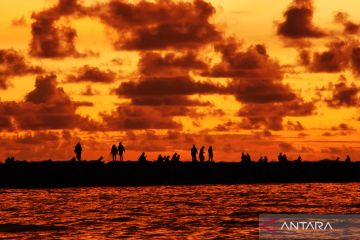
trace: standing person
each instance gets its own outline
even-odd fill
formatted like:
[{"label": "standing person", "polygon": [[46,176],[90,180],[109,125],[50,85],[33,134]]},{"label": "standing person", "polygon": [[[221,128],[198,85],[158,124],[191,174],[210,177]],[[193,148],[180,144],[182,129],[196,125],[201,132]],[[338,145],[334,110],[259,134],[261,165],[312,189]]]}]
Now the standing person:
[{"label": "standing person", "polygon": [[193,147],[191,149],[192,162],[196,162],[197,160],[197,155],[198,151],[196,147],[195,148],[195,144],[193,144]]},{"label": "standing person", "polygon": [[205,154],[204,156],[205,152],[204,147],[203,145],[200,150],[199,156],[200,162],[204,162],[205,158]]},{"label": "standing person", "polygon": [[118,152],[116,145],[114,144],[111,149],[112,159],[114,161],[116,161],[117,152]]},{"label": "standing person", "polygon": [[82,147],[80,143],[77,143],[75,147],[74,152],[76,154],[76,158],[78,161],[82,161],[81,160]]},{"label": "standing person", "polygon": [[208,158],[209,162],[212,162],[213,160],[213,150],[212,146],[209,146],[208,151]]},{"label": "standing person", "polygon": [[123,161],[123,153],[125,152],[125,148],[122,143],[121,141],[118,146],[118,150],[119,156],[120,161]]}]

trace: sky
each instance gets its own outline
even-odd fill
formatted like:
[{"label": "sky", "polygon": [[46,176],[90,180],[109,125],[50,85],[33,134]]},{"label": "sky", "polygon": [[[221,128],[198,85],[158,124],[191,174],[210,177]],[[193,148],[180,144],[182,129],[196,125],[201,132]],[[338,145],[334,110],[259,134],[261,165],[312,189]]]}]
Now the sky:
[{"label": "sky", "polygon": [[189,160],[191,145],[213,147],[215,161],[239,161],[242,152],[249,153],[254,161],[265,155],[271,160],[275,160],[280,152],[287,154],[289,159],[294,159],[301,155],[304,160],[345,158],[348,153],[355,160],[360,158],[358,133],[360,129],[359,92],[360,62],[360,20],[357,16],[360,6],[356,0],[347,0],[346,4],[333,0],[296,0],[292,1],[244,0],[179,1],[161,0],[132,1],[118,0],[13,0],[1,1],[0,32],[0,158],[11,156],[25,160],[72,159],[75,143],[82,142],[84,159],[97,159],[101,156],[109,162],[111,145],[123,142],[126,148],[125,159],[136,159],[144,151],[149,159],[156,159],[159,154],[168,155],[178,152],[183,160]]}]

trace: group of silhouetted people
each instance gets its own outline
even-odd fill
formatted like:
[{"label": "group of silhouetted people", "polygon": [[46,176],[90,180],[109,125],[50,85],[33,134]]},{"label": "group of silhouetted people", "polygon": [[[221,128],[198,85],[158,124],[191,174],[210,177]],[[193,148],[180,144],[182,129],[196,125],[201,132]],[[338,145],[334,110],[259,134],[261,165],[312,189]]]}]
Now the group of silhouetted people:
[{"label": "group of silhouetted people", "polygon": [[[201,147],[199,153],[195,145],[194,143],[193,146],[190,151],[191,152],[192,162],[197,162],[197,155],[199,155],[199,158],[200,162],[204,162],[205,160],[205,147],[203,146]],[[208,160],[209,162],[213,162],[213,150],[212,146],[209,146],[208,151]]]},{"label": "group of silhouetted people", "polygon": [[170,160],[170,155],[164,156],[163,157],[160,153],[157,159],[157,162],[161,162],[159,163],[166,162],[180,162],[180,154],[179,154],[175,152],[172,156]]},{"label": "group of silhouetted people", "polygon": [[278,161],[281,162],[287,162],[288,160],[286,154],[282,154],[281,151],[278,156]]},{"label": "group of silhouetted people", "polygon": [[[199,152],[195,145],[194,143],[190,151],[191,153],[192,162],[197,162],[197,155],[200,162],[205,162],[205,148],[206,147],[202,146]],[[115,161],[117,160],[117,155],[119,155],[120,161],[123,161],[123,156],[125,152],[125,148],[121,141],[118,146],[113,145],[110,152],[112,156],[112,160]],[[175,152],[170,159],[170,155],[165,156],[159,155],[156,162],[180,162],[180,154]],[[75,146],[74,150],[75,156],[74,161],[76,160],[81,161],[82,157],[82,145],[78,142]],[[241,163],[251,163],[251,158],[249,153],[243,154],[242,152],[241,157]],[[288,162],[287,155],[280,152],[278,156],[278,162]],[[207,151],[208,153],[208,161],[213,163],[213,149],[210,145]],[[147,162],[147,157],[143,151],[138,160],[140,162]],[[260,163],[267,163],[268,161],[267,156],[261,156],[258,161]],[[351,160],[348,154],[345,159],[345,162],[349,163]],[[294,162],[302,162],[302,159],[300,155]],[[337,158],[336,161],[340,161],[340,158]],[[100,159],[102,160],[102,156]]]},{"label": "group of silhouetted people", "polygon": [[249,154],[249,153],[244,154],[243,152],[241,155],[241,162],[243,163],[247,163],[251,162],[251,158]]},{"label": "group of silhouetted people", "polygon": [[119,156],[119,160],[122,161],[123,161],[123,155],[125,151],[125,148],[121,141],[117,147],[115,144],[114,144],[111,149],[112,160],[115,161],[117,160],[117,153]]}]

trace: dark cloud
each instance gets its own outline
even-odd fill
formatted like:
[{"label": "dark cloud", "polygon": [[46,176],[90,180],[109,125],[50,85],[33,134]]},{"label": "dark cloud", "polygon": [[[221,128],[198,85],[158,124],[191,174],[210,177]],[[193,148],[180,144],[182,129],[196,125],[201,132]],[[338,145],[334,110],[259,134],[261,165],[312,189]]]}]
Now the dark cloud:
[{"label": "dark cloud", "polygon": [[58,141],[60,140],[62,136],[61,133],[53,131],[36,131],[32,133],[26,133],[25,135],[21,135],[19,136],[15,139],[15,143],[22,144],[30,145],[35,144],[44,144],[44,142],[49,142],[53,143]]},{"label": "dark cloud", "polygon": [[[352,127],[345,123],[341,123],[337,126],[334,126],[330,128],[330,131],[333,131],[331,132],[327,132],[322,135],[326,136],[334,136],[338,135],[345,136],[353,133],[356,132],[356,129]],[[329,135],[323,135],[327,133]]]},{"label": "dark cloud", "polygon": [[69,75],[67,78],[67,82],[82,82],[103,83],[111,83],[115,81],[116,79],[116,75],[113,71],[109,70],[105,71],[100,69],[97,67],[93,67],[86,65],[84,65],[84,66],[77,70],[77,74],[75,75]]},{"label": "dark cloud", "polygon": [[30,54],[35,57],[46,58],[61,58],[71,56],[78,57],[83,56],[76,50],[75,43],[77,35],[76,30],[69,26],[59,24],[59,20],[64,17],[78,16],[84,14],[84,10],[77,0],[59,0],[57,4],[53,7],[36,13],[33,13],[32,18],[34,21],[31,26],[32,39],[30,45]]},{"label": "dark cloud", "polygon": [[299,131],[303,131],[304,129],[303,125],[298,121],[294,122],[288,121],[287,124],[287,129],[290,130]]},{"label": "dark cloud", "polygon": [[311,64],[309,66],[310,70],[314,72],[339,72],[343,70],[348,66],[351,50],[351,45],[347,42],[340,40],[329,42],[328,46],[328,50],[321,52],[314,52],[313,57]]},{"label": "dark cloud", "polygon": [[232,79],[228,86],[227,93],[232,93],[242,105],[239,114],[243,119],[239,124],[240,128],[251,129],[257,129],[263,127],[273,130],[279,130],[283,129],[283,118],[286,116],[304,116],[309,115],[315,111],[315,105],[311,102],[305,102],[287,85],[282,82],[283,78],[282,68],[277,61],[269,56],[264,45],[257,45],[249,47],[246,51],[241,50],[238,43],[233,39],[227,39],[229,40],[216,46],[216,50],[220,52],[222,57],[221,62],[211,67],[209,71],[204,72],[204,76],[219,77],[227,77]]},{"label": "dark cloud", "polygon": [[223,43],[215,45],[215,50],[221,53],[222,58],[220,63],[219,63],[214,66],[208,71],[204,73],[205,76],[218,77],[233,77],[240,78],[263,79],[281,79],[283,74],[280,66],[278,62],[268,56],[266,49],[264,45],[259,45],[251,46],[246,50],[244,51],[239,48],[240,44],[234,39],[231,38]]},{"label": "dark cloud", "polygon": [[[107,130],[121,130],[130,129],[134,130],[151,129],[182,129],[182,124],[178,123],[173,120],[173,115],[176,115],[177,113],[164,108],[163,109],[150,106],[142,106],[120,105],[117,109],[110,114],[101,114]],[[182,112],[179,113],[182,114]]]},{"label": "dark cloud", "polygon": [[65,93],[63,89],[58,87],[55,75],[47,75],[45,76],[39,76],[36,80],[35,89],[27,94],[24,101],[20,102],[0,102],[0,115],[11,122],[11,127],[20,130],[33,130],[56,129],[72,129],[77,128],[87,130],[95,130],[99,127],[97,124],[87,118],[81,116],[76,113],[77,108],[83,104],[71,100],[69,96]]},{"label": "dark cloud", "polygon": [[353,131],[356,129],[352,127],[345,123],[341,123],[337,126],[335,126],[330,129],[333,131]]},{"label": "dark cloud", "polygon": [[189,76],[178,76],[180,77],[147,78],[143,80],[136,82],[131,81],[127,82],[123,82],[114,92],[120,96],[132,97],[143,96],[166,96],[181,95],[204,94],[212,94],[221,92],[224,88],[220,86],[207,82],[201,82],[192,80]]},{"label": "dark cloud", "polygon": [[184,54],[166,53],[168,54],[162,55],[159,53],[149,52],[142,54],[141,58],[139,62],[139,70],[143,75],[150,76],[177,76],[187,74],[191,70],[203,70],[207,68],[207,64],[204,62],[198,59],[195,52],[188,52]]},{"label": "dark cloud", "polygon": [[357,46],[353,48],[351,54],[351,63],[353,72],[356,76],[360,76],[360,46]]},{"label": "dark cloud", "polygon": [[295,147],[290,143],[282,142],[283,143],[279,143],[279,146],[280,150],[286,152],[297,151]]},{"label": "dark cloud", "polygon": [[0,50],[0,89],[6,89],[8,88],[10,84],[9,82],[9,78],[16,76],[22,76],[28,74],[35,74],[42,73],[43,69],[42,68],[30,65],[20,53],[12,49],[4,49]]},{"label": "dark cloud", "polygon": [[316,52],[310,53],[309,51],[305,50],[300,51],[300,63],[307,66],[308,69],[312,72],[330,72],[328,73],[340,72],[348,69],[352,71],[355,76],[360,76],[360,43],[356,40],[352,38],[348,38],[343,40],[339,39],[334,40],[327,44],[327,50],[320,52]]},{"label": "dark cloud", "polygon": [[169,53],[162,55],[158,53],[150,52],[142,55],[139,64],[139,75],[138,79],[121,83],[118,88],[112,91],[120,97],[130,98],[133,105],[163,106],[161,105],[176,106],[207,106],[211,103],[189,98],[192,94],[212,94],[223,93],[227,91],[226,87],[206,81],[196,81],[189,76],[192,69],[204,69],[207,65],[196,57],[195,53],[189,52],[178,54]]},{"label": "dark cloud", "polygon": [[306,66],[310,65],[311,61],[310,51],[306,50],[303,49],[299,51],[299,53],[298,60],[299,64]]},{"label": "dark cloud", "polygon": [[192,2],[182,2],[164,1],[158,0],[154,2],[144,1],[133,3],[113,0],[106,4],[98,5],[95,10],[102,22],[116,30],[118,37],[115,43],[116,49],[139,50],[166,49],[175,49],[196,48],[217,40],[221,39],[221,35],[214,25],[209,22],[210,17],[215,14],[215,10],[212,5],[202,0],[195,0]]},{"label": "dark cloud", "polygon": [[262,103],[281,102],[285,102],[293,100],[297,97],[296,96],[288,85],[284,85],[281,83],[275,83],[270,81],[264,80],[252,80],[254,81],[246,80],[240,80],[235,82],[231,87],[235,92],[235,96],[240,102],[249,103]]},{"label": "dark cloud", "polygon": [[231,77],[234,79],[230,84],[229,88],[240,102],[251,103],[258,103],[275,102],[290,101],[296,98],[289,86],[285,85],[281,82],[283,75],[282,70],[278,62],[268,56],[265,46],[261,45],[252,46],[245,51],[240,50],[237,42],[233,39],[229,39],[229,42],[216,45],[216,50],[220,52],[222,56],[222,61],[211,68],[210,71],[204,73],[205,76],[218,77]]},{"label": "dark cloud", "polygon": [[349,17],[347,13],[343,12],[337,12],[335,15],[335,22],[342,24],[344,28],[344,30],[343,30],[345,34],[356,34],[359,32],[360,26],[360,25],[353,22],[349,20]]},{"label": "dark cloud", "polygon": [[325,99],[329,107],[337,108],[342,107],[354,107],[358,106],[359,102],[358,94],[359,90],[359,88],[353,83],[349,85],[347,84],[346,79],[340,79],[337,83],[332,86],[330,86],[330,90],[332,91],[332,95],[329,99]]},{"label": "dark cloud", "polygon": [[278,35],[283,36],[287,38],[297,39],[306,38],[318,38],[326,36],[326,33],[318,27],[314,26],[313,21],[313,15],[314,9],[312,0],[294,0],[287,9],[284,14],[284,21],[278,24],[277,31]]},{"label": "dark cloud", "polygon": [[292,101],[286,102],[275,103],[259,104],[247,104],[242,107],[239,112],[239,116],[243,117],[241,124],[242,127],[246,129],[257,129],[263,127],[273,130],[283,130],[283,118],[286,116],[307,116],[312,115],[315,111],[315,104],[312,102],[305,102],[301,99],[297,99]]}]

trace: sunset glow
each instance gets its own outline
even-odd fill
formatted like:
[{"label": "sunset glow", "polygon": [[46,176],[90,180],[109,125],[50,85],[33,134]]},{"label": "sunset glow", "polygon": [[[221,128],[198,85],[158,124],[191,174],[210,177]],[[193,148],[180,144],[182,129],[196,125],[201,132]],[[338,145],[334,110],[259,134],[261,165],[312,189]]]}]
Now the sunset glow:
[{"label": "sunset glow", "polygon": [[360,159],[360,142],[357,134],[360,129],[359,92],[360,60],[360,20],[357,16],[360,9],[359,1],[349,0],[346,5],[334,0],[253,1],[249,0],[138,1],[114,0],[56,0],[1,1],[0,34],[0,155],[3,159],[9,156],[27,160],[72,159],[74,144],[82,142],[84,159],[97,159],[101,156],[110,161],[110,147],[121,141],[126,146],[125,159],[135,161],[143,150],[151,160],[161,154],[170,155],[175,152],[180,154],[182,160],[190,160],[190,149],[193,144],[214,147],[214,161],[239,161],[242,152],[249,152],[254,160],[265,155],[273,161],[280,152],[285,152],[291,160],[301,155],[303,160],[313,160],[343,158],[348,154],[354,159]]}]

